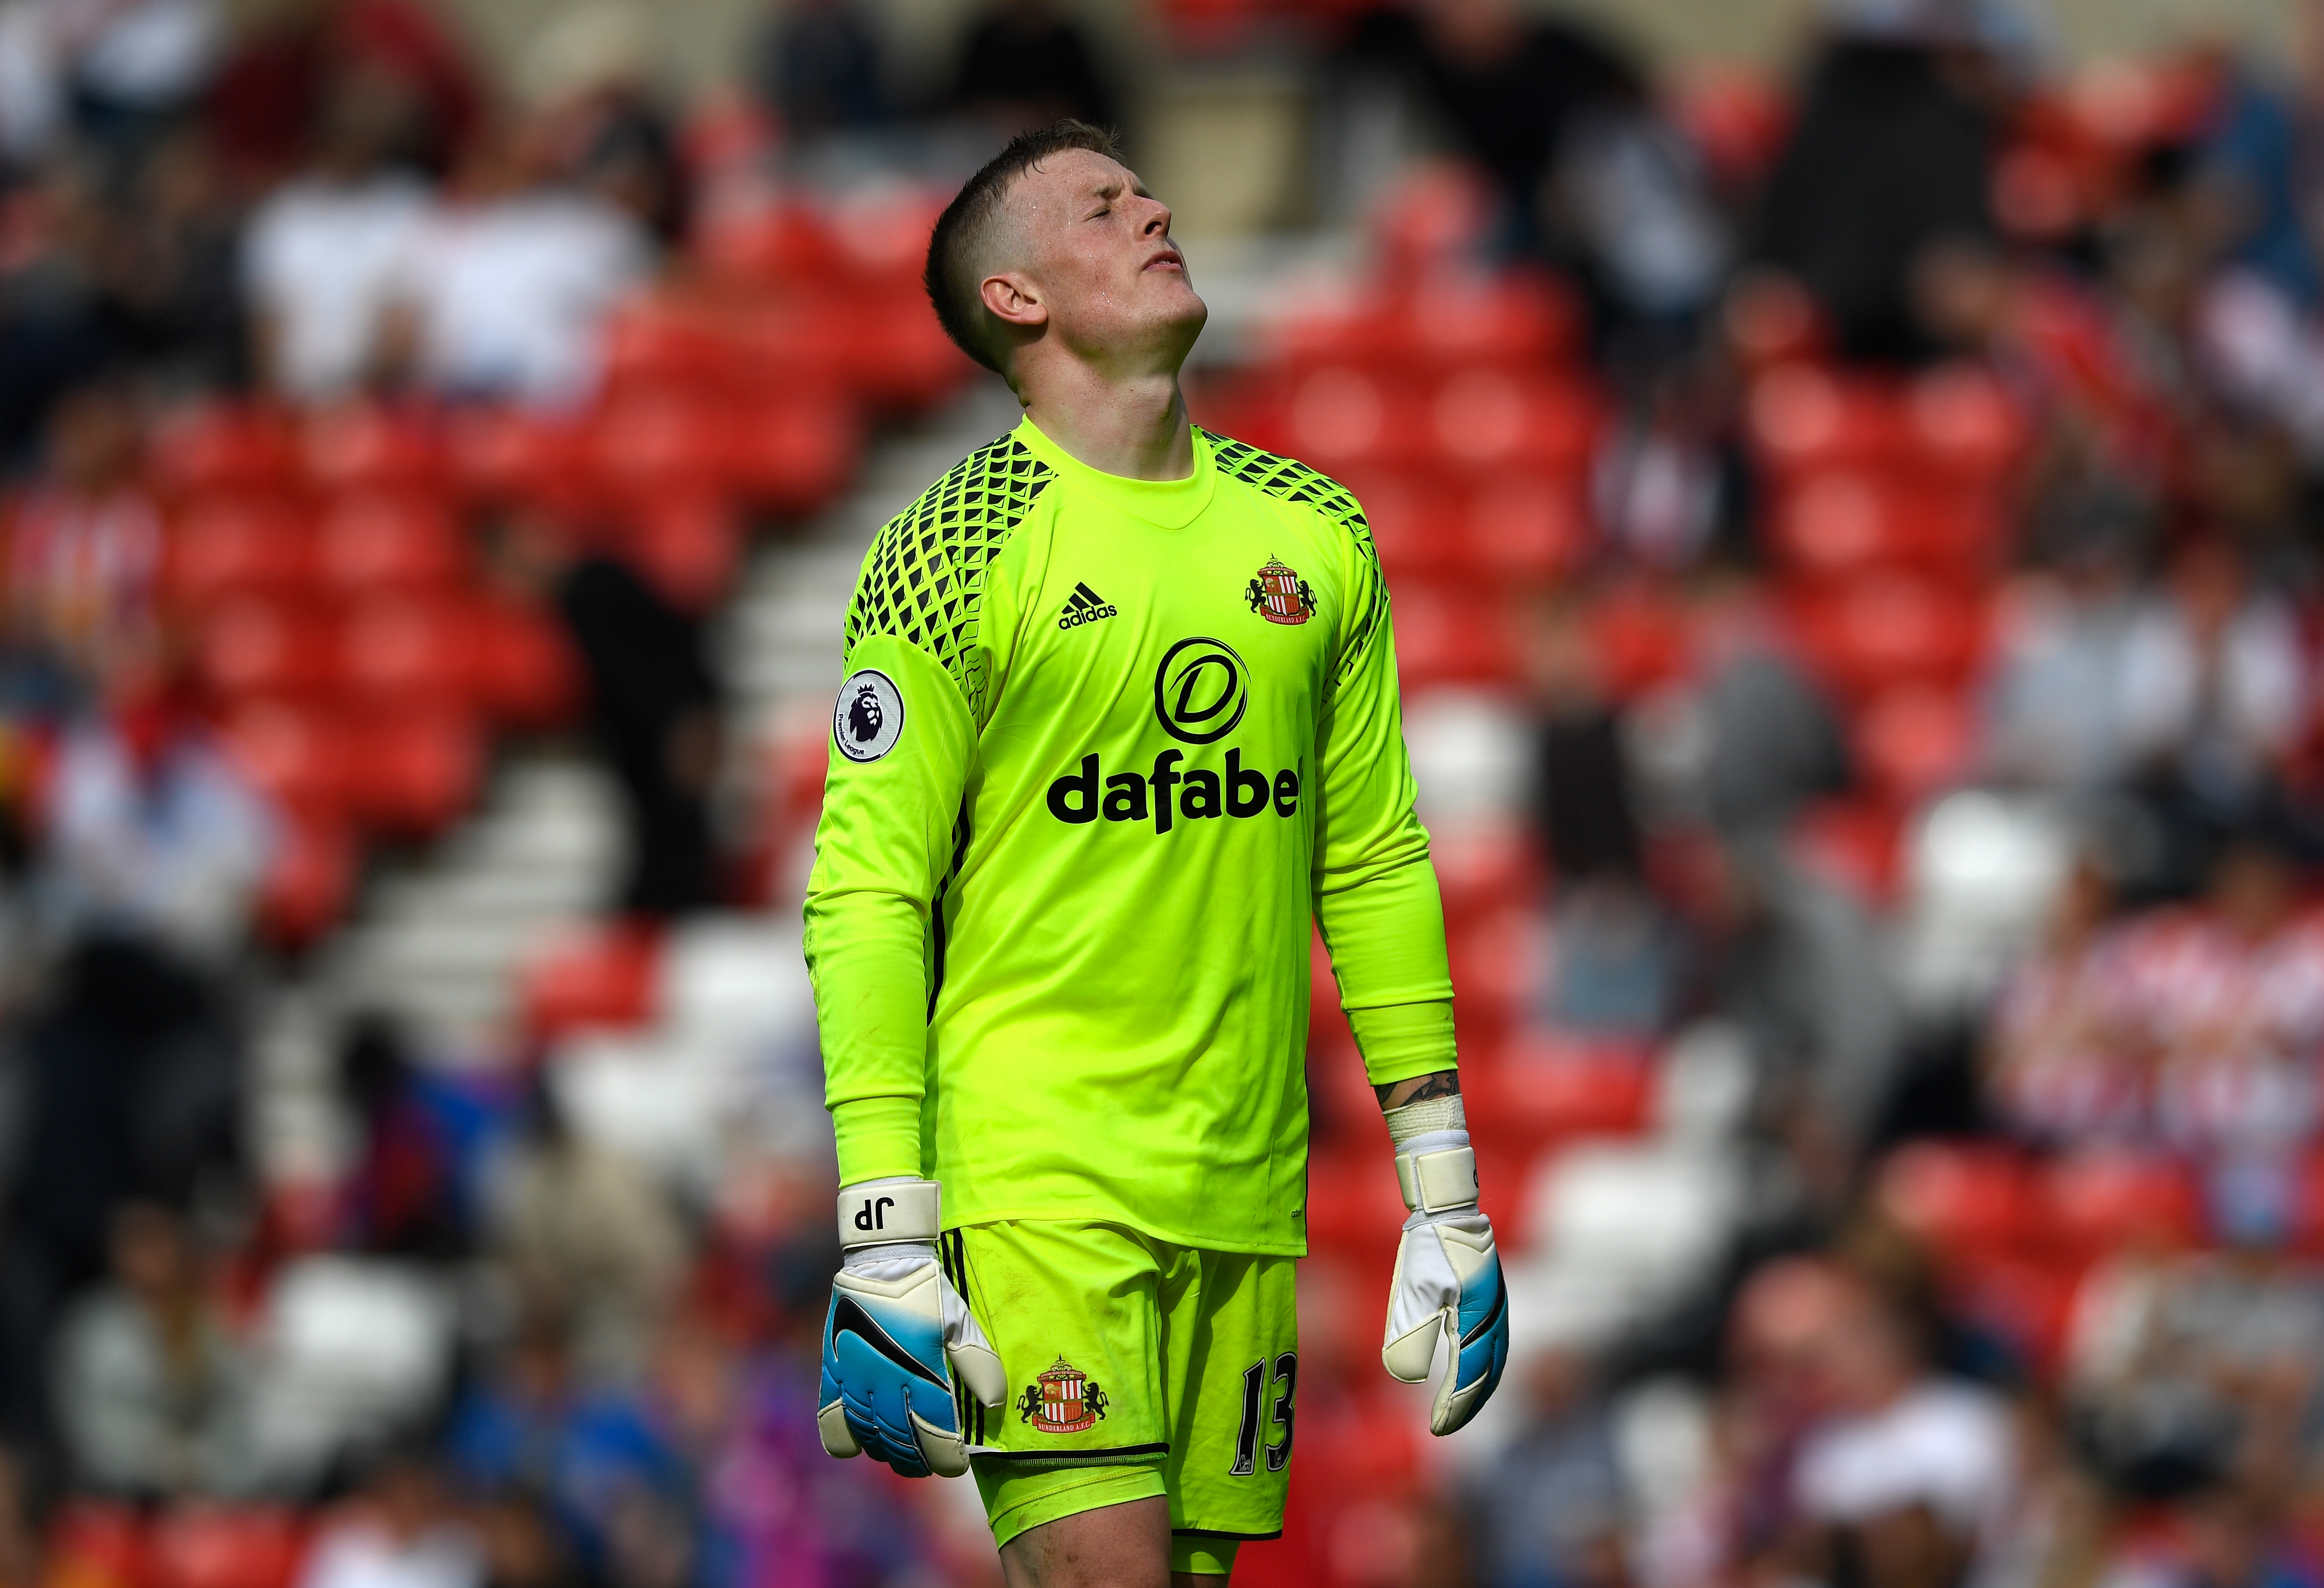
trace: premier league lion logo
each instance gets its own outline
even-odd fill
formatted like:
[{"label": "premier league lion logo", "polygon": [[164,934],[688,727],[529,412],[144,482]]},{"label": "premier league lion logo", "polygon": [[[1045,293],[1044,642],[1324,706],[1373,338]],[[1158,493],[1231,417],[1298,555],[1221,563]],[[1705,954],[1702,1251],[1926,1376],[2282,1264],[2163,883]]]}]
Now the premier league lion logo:
[{"label": "premier league lion logo", "polygon": [[873,685],[868,682],[861,686],[849,709],[848,719],[850,732],[857,743],[869,743],[878,737],[885,721],[884,713]]}]

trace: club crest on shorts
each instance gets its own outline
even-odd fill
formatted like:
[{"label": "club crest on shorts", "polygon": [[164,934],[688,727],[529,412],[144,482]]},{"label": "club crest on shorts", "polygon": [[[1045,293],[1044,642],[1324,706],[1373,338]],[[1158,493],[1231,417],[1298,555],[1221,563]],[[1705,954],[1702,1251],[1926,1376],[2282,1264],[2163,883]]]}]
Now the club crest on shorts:
[{"label": "club crest on shorts", "polygon": [[1279,559],[1272,557],[1249,582],[1244,596],[1250,609],[1271,623],[1290,625],[1304,624],[1315,611],[1316,601],[1311,586]]},{"label": "club crest on shorts", "polygon": [[1109,1401],[1102,1388],[1061,1357],[1025,1389],[1016,1403],[1021,1422],[1028,1422],[1038,1431],[1049,1434],[1069,1434],[1085,1431],[1106,1416]]},{"label": "club crest on shorts", "polygon": [[874,669],[862,669],[849,676],[842,686],[834,709],[833,738],[843,754],[857,763],[876,761],[892,750],[900,736],[904,720],[904,706],[899,688],[889,676]]}]

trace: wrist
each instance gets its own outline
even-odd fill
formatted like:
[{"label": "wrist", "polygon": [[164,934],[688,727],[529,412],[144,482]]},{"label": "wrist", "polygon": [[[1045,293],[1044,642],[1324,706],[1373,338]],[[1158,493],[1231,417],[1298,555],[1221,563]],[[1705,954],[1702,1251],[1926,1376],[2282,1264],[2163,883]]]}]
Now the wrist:
[{"label": "wrist", "polygon": [[888,1177],[861,1181],[841,1188],[836,1204],[838,1236],[844,1255],[861,1249],[913,1244],[932,1247],[940,1231],[940,1187],[936,1181],[908,1177]]},{"label": "wrist", "polygon": [[1389,1131],[1399,1188],[1408,1212],[1423,1219],[1474,1210],[1480,1201],[1475,1161],[1460,1095],[1430,1098],[1384,1113]]}]

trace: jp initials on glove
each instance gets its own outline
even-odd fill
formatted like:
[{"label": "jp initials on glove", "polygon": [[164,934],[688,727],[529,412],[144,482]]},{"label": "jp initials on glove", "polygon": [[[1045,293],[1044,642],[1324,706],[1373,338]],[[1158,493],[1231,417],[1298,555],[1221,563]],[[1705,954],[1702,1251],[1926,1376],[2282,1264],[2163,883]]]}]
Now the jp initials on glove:
[{"label": "jp initials on glove", "polygon": [[1399,1183],[1409,1213],[1398,1247],[1381,1358],[1391,1376],[1408,1383],[1427,1378],[1441,1333],[1450,1339],[1452,1360],[1432,1405],[1431,1430],[1441,1436],[1467,1425],[1499,1382],[1508,1355],[1508,1318],[1503,1278],[1489,1223],[1480,1208],[1475,1164],[1460,1098],[1455,1096],[1413,1103],[1388,1113]]},{"label": "jp initials on glove", "polygon": [[901,1178],[864,1182],[841,1190],[837,1205],[844,1267],[836,1277],[823,1339],[817,1420],[822,1445],[835,1457],[867,1454],[906,1476],[959,1475],[968,1469],[954,1380],[984,1406],[998,1407],[1007,1397],[1001,1361],[938,1263],[939,1186],[933,1181]]}]

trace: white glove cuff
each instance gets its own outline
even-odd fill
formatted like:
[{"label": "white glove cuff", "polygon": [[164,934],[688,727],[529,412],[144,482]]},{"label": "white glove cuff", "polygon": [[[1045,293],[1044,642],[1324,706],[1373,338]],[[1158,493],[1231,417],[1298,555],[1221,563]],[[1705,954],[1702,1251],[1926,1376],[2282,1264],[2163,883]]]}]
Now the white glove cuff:
[{"label": "white glove cuff", "polygon": [[843,1251],[852,1248],[904,1242],[934,1243],[940,1231],[940,1192],[936,1181],[898,1177],[862,1182],[841,1189],[837,1202],[838,1233]]}]

